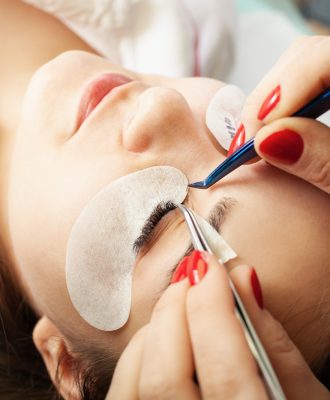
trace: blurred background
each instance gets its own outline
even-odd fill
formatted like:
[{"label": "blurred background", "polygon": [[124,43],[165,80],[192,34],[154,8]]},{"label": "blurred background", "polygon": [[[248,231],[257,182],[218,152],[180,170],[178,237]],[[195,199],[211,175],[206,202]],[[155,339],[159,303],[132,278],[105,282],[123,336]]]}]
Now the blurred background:
[{"label": "blurred background", "polygon": [[330,35],[330,0],[294,0],[303,16],[305,17],[309,25],[310,29],[317,33],[326,35]]},{"label": "blurred background", "polygon": [[228,75],[223,79],[230,83],[240,86],[247,94],[253,89],[264,75],[268,72],[281,55],[298,36],[315,34],[330,35],[330,0],[235,0],[238,13],[238,20],[235,26],[236,44],[234,57],[235,62]]}]

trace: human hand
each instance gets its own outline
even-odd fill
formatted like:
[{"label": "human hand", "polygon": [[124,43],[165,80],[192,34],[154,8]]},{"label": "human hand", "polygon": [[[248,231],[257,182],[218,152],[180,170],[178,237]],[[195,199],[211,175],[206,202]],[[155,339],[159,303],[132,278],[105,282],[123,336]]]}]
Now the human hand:
[{"label": "human hand", "polygon": [[229,154],[236,150],[251,137],[255,135],[255,148],[259,156],[271,164],[303,179],[318,187],[325,192],[330,193],[330,128],[318,121],[290,116],[330,86],[330,37],[316,36],[312,37],[302,37],[293,43],[247,99],[242,112],[242,123],[235,136],[229,150]]},{"label": "human hand", "polygon": [[[238,399],[267,399],[267,393],[255,362],[247,344],[242,328],[235,314],[235,308],[226,270],[213,256],[206,262],[200,252],[194,252],[188,261],[183,262],[174,276],[177,280],[188,275],[189,279],[183,279],[171,285],[163,294],[155,307],[150,323],[134,336],[123,353],[118,363],[106,400],[123,399],[127,400],[144,399]],[[254,269],[247,266],[240,266],[233,269],[230,274],[269,356],[288,399],[329,399],[328,391],[315,377],[300,353],[281,326],[263,306],[261,290]],[[191,286],[189,282],[196,282],[196,273],[200,278],[200,283]]]}]

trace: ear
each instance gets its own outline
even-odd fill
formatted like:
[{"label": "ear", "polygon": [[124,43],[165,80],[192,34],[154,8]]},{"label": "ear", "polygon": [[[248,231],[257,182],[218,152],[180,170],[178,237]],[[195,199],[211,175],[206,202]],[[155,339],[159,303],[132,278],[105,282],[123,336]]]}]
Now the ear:
[{"label": "ear", "polygon": [[33,331],[33,341],[43,359],[51,379],[54,384],[61,395],[66,400],[80,400],[81,398],[77,383],[75,379],[75,369],[73,368],[75,361],[74,357],[69,352],[67,343],[63,335],[53,323],[44,315],[37,323]]}]

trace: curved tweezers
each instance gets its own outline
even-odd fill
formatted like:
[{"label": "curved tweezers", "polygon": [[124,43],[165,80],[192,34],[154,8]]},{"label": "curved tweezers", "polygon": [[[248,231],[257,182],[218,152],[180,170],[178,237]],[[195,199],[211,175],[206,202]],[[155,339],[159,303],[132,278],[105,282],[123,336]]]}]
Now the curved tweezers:
[{"label": "curved tweezers", "polygon": [[[254,148],[254,138],[252,138],[230,156],[221,163],[203,180],[189,184],[188,186],[194,188],[207,189],[231,172],[246,162],[257,156],[257,154]],[[325,91],[315,98],[305,106],[291,116],[302,117],[316,119],[330,109],[330,88],[327,88]]]},{"label": "curved tweezers", "polygon": [[222,178],[246,162],[257,156],[254,146],[254,137],[253,137],[229,157],[227,158],[217,167],[202,181],[195,182],[188,185],[189,187],[196,188],[207,189]]}]

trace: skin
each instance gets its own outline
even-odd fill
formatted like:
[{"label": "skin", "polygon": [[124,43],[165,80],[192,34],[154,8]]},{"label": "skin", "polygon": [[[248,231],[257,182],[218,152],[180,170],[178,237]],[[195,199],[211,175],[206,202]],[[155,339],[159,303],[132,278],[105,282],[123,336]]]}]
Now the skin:
[{"label": "skin", "polygon": [[[88,327],[71,306],[65,283],[65,251],[71,227],[88,200],[113,180],[134,171],[156,165],[171,165],[183,171],[190,181],[203,177],[224,158],[214,146],[203,121],[208,101],[222,83],[202,78],[178,80],[133,74],[113,65],[104,59],[82,52],[68,52],[56,58],[37,71],[27,90],[13,158],[9,199],[9,216],[12,240],[18,273],[39,313],[49,315],[65,332],[68,320],[86,336],[92,333],[105,339],[108,335]],[[207,191],[189,190],[189,205],[204,217],[221,196],[233,197],[237,202],[230,212],[222,230],[224,236],[239,255],[239,260],[255,266],[264,285],[266,304],[280,319],[288,321],[287,328],[295,335],[311,316],[301,311],[320,301],[320,294],[329,263],[326,246],[327,222],[323,217],[329,210],[327,198],[323,193],[311,186],[262,163],[241,168]],[[137,259],[133,283],[133,301],[131,319],[116,338],[119,348],[125,345],[134,331],[147,321],[155,298],[164,285],[164,276],[182,253],[187,242],[179,241],[185,226],[174,211],[159,228],[158,237]],[[115,90],[94,111],[76,133],[74,129],[77,109],[85,84],[104,71],[120,72],[137,80]],[[305,298],[300,295],[307,289],[310,295]],[[289,305],[285,295],[290,292]],[[304,277],[297,282],[297,275]],[[310,203],[316,209],[311,212]],[[306,340],[300,337],[301,344]]]},{"label": "skin", "polygon": [[[117,178],[132,172],[155,165],[171,165],[182,170],[190,181],[201,179],[226,156],[224,151],[218,148],[204,123],[206,109],[210,99],[223,84],[213,80],[202,78],[173,79],[139,74],[124,70],[99,57],[86,53],[74,51],[65,53],[51,60],[35,73],[28,87],[17,131],[17,117],[10,112],[5,123],[7,135],[5,159],[12,163],[11,174],[7,167],[2,178],[3,189],[2,193],[4,238],[17,276],[40,317],[47,316],[64,335],[72,338],[77,331],[80,338],[94,338],[105,351],[109,343],[121,351],[135,331],[148,321],[154,304],[166,284],[165,280],[169,270],[180,257],[187,243],[185,227],[176,211],[168,215],[157,229],[157,238],[138,256],[134,273],[132,312],[128,323],[118,332],[101,332],[89,326],[72,307],[65,284],[65,250],[71,227],[88,200],[104,187]],[[323,352],[323,340],[310,347],[310,341],[322,327],[319,316],[328,311],[322,301],[328,287],[326,278],[329,271],[329,257],[326,244],[329,226],[324,216],[329,214],[329,204],[326,195],[311,185],[262,163],[242,167],[207,191],[190,190],[188,205],[204,217],[221,196],[233,197],[236,202],[223,224],[222,234],[239,255],[230,268],[241,262],[254,265],[262,282],[266,307],[282,322],[309,362]],[[91,79],[103,72],[118,72],[133,78],[134,82],[116,90],[94,111],[76,133],[74,128],[78,105],[84,88]],[[39,59],[32,67],[26,67],[25,79],[19,89],[8,91],[10,100],[18,104],[32,71],[42,63]],[[49,57],[55,56],[59,52],[57,48]],[[81,42],[72,47],[85,47]],[[77,40],[72,34],[71,41]]]},{"label": "skin", "polygon": [[[23,97],[33,73],[42,65],[60,53],[74,48],[93,52],[93,50],[66,28],[56,19],[38,10],[23,3],[19,0],[0,0],[0,37],[2,38],[0,46],[1,59],[0,68],[0,138],[1,142],[0,151],[0,222],[1,232],[7,232],[8,228],[7,213],[7,199],[9,170],[13,146],[19,121],[18,115],[20,115]],[[6,242],[6,247],[10,252],[10,246]],[[6,241],[7,233],[3,239]],[[21,29],[25,32],[23,36]]]}]

